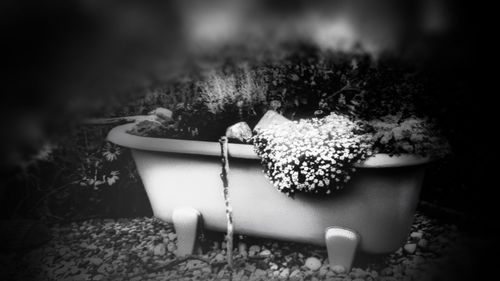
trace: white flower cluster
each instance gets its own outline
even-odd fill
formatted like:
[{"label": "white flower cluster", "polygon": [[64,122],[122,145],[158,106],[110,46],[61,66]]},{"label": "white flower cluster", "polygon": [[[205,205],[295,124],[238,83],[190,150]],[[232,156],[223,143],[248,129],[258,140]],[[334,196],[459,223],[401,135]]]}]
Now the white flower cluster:
[{"label": "white flower cluster", "polygon": [[351,173],[355,171],[353,164],[363,160],[372,154],[370,141],[366,135],[361,133],[358,125],[347,118],[336,114],[332,114],[320,119],[316,118],[274,125],[258,133],[253,139],[256,152],[261,159],[266,175],[280,191],[292,196],[297,192],[319,194],[330,194],[335,190],[341,189],[345,183],[349,181]]}]

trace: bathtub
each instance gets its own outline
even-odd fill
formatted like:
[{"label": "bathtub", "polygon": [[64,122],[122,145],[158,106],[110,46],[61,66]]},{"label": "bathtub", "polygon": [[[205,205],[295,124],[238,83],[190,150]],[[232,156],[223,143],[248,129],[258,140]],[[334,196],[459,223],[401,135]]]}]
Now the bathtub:
[{"label": "bathtub", "polygon": [[[229,194],[233,212],[235,233],[293,241],[327,246],[330,264],[350,267],[357,250],[372,254],[381,254],[395,251],[405,242],[411,227],[421,188],[427,158],[409,155],[394,157],[384,154],[378,154],[357,165],[358,169],[344,188],[332,197],[323,198],[298,193],[293,199],[278,191],[264,175],[260,162],[251,145],[229,143],[228,147],[229,157]],[[224,232],[226,228],[226,216],[220,174],[221,170],[220,143],[213,142],[152,138],[131,135],[125,132],[134,124],[126,124],[114,128],[109,132],[108,140],[116,144],[130,149],[147,193],[155,216],[168,222],[173,222],[177,232],[180,254],[188,254],[193,251],[197,229],[201,221],[204,228]]]}]

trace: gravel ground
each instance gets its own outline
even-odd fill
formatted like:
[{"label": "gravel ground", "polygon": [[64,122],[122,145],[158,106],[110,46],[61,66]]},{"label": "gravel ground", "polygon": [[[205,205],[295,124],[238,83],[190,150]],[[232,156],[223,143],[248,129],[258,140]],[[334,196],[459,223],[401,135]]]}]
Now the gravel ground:
[{"label": "gravel ground", "polygon": [[[176,236],[172,225],[153,218],[139,218],[135,219],[103,220],[91,220],[61,225],[52,225],[51,230],[53,239],[43,246],[25,253],[0,254],[0,280],[194,280],[227,280],[228,274],[224,261],[225,257],[223,234],[208,232],[202,238],[203,255],[192,257],[184,261],[176,259],[173,253],[176,243]],[[382,256],[359,256],[353,269],[348,273],[339,273],[329,268],[326,251],[323,247],[266,239],[238,236],[235,242],[235,255],[233,280],[350,280],[354,281],[369,280],[421,280],[427,278],[435,267],[464,235],[453,225],[444,225],[435,220],[417,213],[407,244],[393,254]]]}]

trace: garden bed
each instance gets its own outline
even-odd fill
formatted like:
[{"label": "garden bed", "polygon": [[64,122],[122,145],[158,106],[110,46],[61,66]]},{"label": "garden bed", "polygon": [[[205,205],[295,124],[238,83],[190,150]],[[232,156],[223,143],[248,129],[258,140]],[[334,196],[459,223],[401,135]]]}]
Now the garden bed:
[{"label": "garden bed", "polygon": [[[154,218],[145,217],[133,219],[98,219],[62,224],[51,225],[52,240],[46,245],[25,253],[0,254],[0,267],[5,268],[0,275],[1,280],[174,280],[223,280],[227,275],[223,239],[220,233],[205,233],[202,245],[204,253],[196,258],[177,263],[171,261],[180,261],[174,255],[176,235],[172,226]],[[406,246],[387,256],[359,256],[352,271],[346,274],[336,273],[328,267],[326,248],[302,244],[241,236],[236,239],[234,280],[416,280],[420,280],[424,277],[430,277],[435,267],[448,257],[448,252],[463,244],[458,242],[467,237],[457,227],[417,213]]]}]

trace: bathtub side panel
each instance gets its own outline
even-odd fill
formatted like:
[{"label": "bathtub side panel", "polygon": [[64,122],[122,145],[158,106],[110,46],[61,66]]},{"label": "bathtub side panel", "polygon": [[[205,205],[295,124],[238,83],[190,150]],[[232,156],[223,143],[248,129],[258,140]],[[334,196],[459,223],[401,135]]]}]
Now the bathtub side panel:
[{"label": "bathtub side panel", "polygon": [[153,210],[154,215],[159,218],[166,221],[171,222],[173,210],[184,207],[191,207],[199,210],[202,214],[204,223],[206,227],[217,230],[223,230],[225,227],[225,212],[222,189],[222,183],[219,175],[221,171],[221,167],[213,157],[197,157],[164,153],[137,150],[133,150],[133,156],[136,162],[137,168],[142,180]]},{"label": "bathtub side panel", "polygon": [[[361,234],[361,247],[364,251],[372,253],[383,253],[395,250],[404,242],[409,232],[418,199],[423,173],[422,166],[401,168],[359,169],[343,191],[328,198],[321,198],[299,195],[292,199],[275,189],[264,175],[260,163],[254,160],[230,159],[229,183],[230,189],[230,198],[233,208],[235,229],[237,233],[324,245],[324,230],[330,226],[339,226],[354,229]],[[170,221],[173,209],[183,207],[191,207],[201,211],[205,227],[225,232],[226,222],[222,190],[220,158],[216,157],[191,156],[134,150],[133,154],[155,215],[163,220]]]}]

